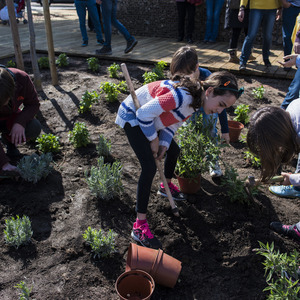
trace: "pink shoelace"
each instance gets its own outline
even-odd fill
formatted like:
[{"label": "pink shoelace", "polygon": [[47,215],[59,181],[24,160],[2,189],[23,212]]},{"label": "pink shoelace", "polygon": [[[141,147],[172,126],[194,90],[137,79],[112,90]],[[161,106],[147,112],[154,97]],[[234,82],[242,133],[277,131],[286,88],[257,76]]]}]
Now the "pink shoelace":
[{"label": "pink shoelace", "polygon": [[[169,184],[168,182],[168,185],[170,189],[171,192],[171,194],[173,189],[175,192],[180,192],[179,188],[174,184],[170,182]],[[161,184],[161,188],[164,188],[164,186],[162,182]]]},{"label": "pink shoelace", "polygon": [[142,229],[142,234],[144,234],[147,238],[152,239],[154,237],[149,228],[149,227],[148,223],[146,223],[140,226],[141,231]]}]

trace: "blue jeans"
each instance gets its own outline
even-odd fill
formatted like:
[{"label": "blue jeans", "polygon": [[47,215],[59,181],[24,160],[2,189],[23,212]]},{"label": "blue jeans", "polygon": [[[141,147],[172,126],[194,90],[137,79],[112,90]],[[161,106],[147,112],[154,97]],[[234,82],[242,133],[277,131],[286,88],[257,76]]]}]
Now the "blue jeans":
[{"label": "blue jeans", "polygon": [[112,25],[122,34],[127,41],[129,41],[133,39],[133,38],[123,24],[118,21],[116,16],[117,12],[117,0],[102,0],[101,6],[102,10],[103,21],[104,25],[105,41],[104,45],[107,46],[111,47],[111,30],[112,32],[111,25]]},{"label": "blue jeans", "polygon": [[291,39],[291,38],[295,23],[297,17],[300,12],[300,7],[290,7],[288,8],[283,8],[282,17],[282,30],[283,40],[284,54],[285,56],[291,54],[293,45]]},{"label": "blue jeans", "polygon": [[290,85],[288,89],[288,92],[284,100],[281,105],[281,108],[286,109],[289,104],[294,100],[298,98],[299,98],[300,86],[300,68],[298,68],[296,72],[293,80]]},{"label": "blue jeans", "polygon": [[272,41],[272,32],[275,20],[276,14],[276,9],[250,9],[249,19],[248,34],[244,41],[242,48],[242,52],[240,58],[240,65],[246,65],[247,62],[251,53],[253,43],[255,39],[259,29],[260,25],[262,25],[263,39],[263,59],[268,59],[270,54],[270,49]]},{"label": "blue jeans", "polygon": [[207,0],[206,3],[206,13],[207,17],[206,24],[205,37],[204,39],[208,41],[215,41],[218,35],[219,25],[219,19],[220,15],[224,2],[224,0]]},{"label": "blue jeans", "polygon": [[88,37],[86,27],[86,9],[88,9],[89,17],[90,15],[93,24],[96,31],[97,40],[101,41],[103,39],[100,22],[95,0],[75,0],[75,5],[77,13],[79,20],[80,29],[83,41],[88,41]]}]

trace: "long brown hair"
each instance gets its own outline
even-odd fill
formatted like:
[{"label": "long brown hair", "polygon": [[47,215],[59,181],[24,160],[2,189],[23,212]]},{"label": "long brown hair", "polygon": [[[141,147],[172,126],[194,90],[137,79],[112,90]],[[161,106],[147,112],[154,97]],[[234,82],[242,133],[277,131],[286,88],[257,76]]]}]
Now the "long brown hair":
[{"label": "long brown hair", "polygon": [[6,100],[13,98],[15,91],[15,83],[13,78],[7,69],[5,68],[0,67],[0,108],[8,101]]}]

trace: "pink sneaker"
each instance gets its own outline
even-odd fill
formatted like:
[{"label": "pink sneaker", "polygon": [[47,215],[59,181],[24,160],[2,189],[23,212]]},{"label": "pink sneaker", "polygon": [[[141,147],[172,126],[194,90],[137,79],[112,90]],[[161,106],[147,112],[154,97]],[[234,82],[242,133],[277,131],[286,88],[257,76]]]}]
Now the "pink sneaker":
[{"label": "pink sneaker", "polygon": [[[181,201],[186,200],[186,198],[185,194],[182,193],[176,185],[170,182],[171,183],[168,183],[169,188],[171,193],[174,200]],[[165,189],[163,183],[161,183],[160,186],[158,193],[159,194],[163,196],[167,197],[167,194]]]}]

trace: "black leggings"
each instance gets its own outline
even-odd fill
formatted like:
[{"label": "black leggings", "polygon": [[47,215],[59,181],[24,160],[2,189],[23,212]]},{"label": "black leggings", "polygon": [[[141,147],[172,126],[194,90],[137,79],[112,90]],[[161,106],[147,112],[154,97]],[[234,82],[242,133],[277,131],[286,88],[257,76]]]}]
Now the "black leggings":
[{"label": "black leggings", "polygon": [[[231,49],[237,49],[239,37],[241,33],[242,28],[232,28],[232,35],[230,40],[229,47]],[[243,28],[244,30],[245,36],[247,36],[248,30],[248,28],[247,27]]]},{"label": "black leggings", "polygon": [[[146,213],[149,200],[152,182],[154,177],[156,173],[156,167],[155,160],[152,153],[149,141],[143,133],[140,127],[138,126],[131,127],[130,123],[126,123],[124,127],[125,132],[127,136],[129,142],[136,155],[139,160],[141,167],[141,172],[138,183],[137,190],[137,194],[136,211],[139,213]],[[170,146],[166,153],[164,168],[164,173],[167,179],[171,179],[173,177],[176,164],[180,151],[179,147],[173,139]]]}]

